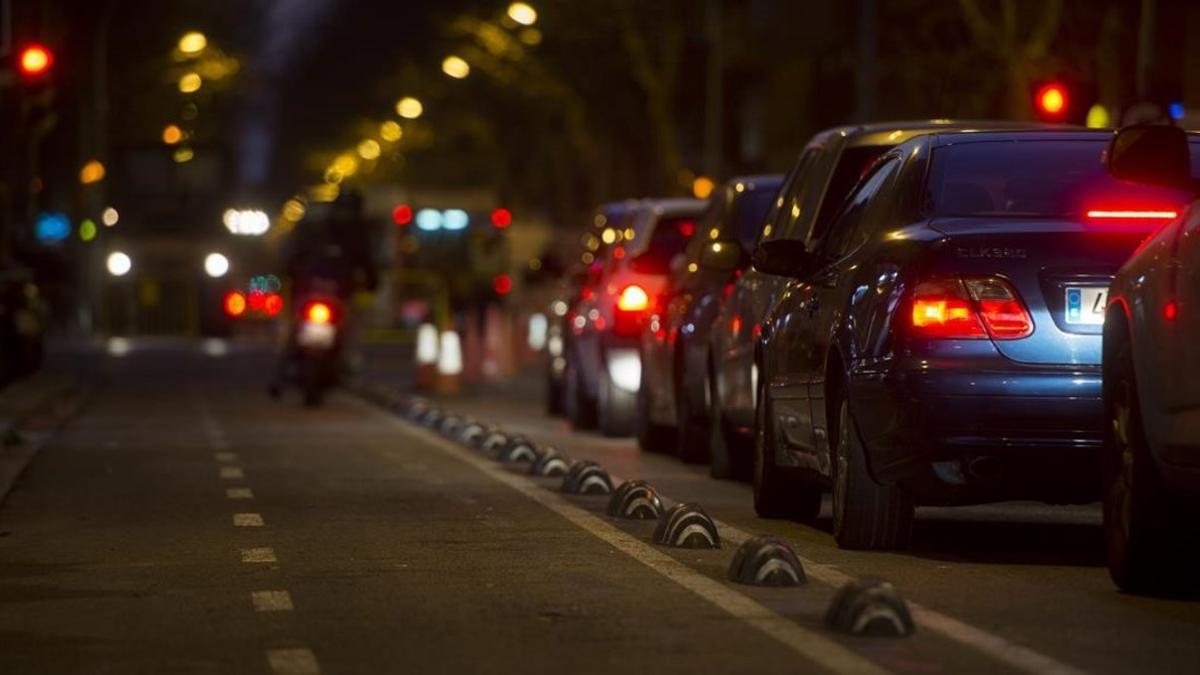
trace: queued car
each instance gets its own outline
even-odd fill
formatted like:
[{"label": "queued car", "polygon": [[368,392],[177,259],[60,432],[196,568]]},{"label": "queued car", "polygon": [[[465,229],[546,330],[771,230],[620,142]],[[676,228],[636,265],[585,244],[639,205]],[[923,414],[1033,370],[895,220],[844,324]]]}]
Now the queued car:
[{"label": "queued car", "polygon": [[[820,132],[810,139],[785,179],[763,225],[756,247],[766,241],[785,240],[803,242],[805,250],[814,250],[825,237],[837,210],[864,172],[882,153],[917,135],[945,129],[1015,127],[1010,122],[936,120],[884,123],[837,127]],[[755,355],[758,341],[757,328],[787,283],[783,277],[762,273],[750,266],[727,293],[711,330],[708,363],[701,372],[709,392],[709,450],[713,477],[728,478],[747,475],[751,470],[758,377]],[[761,515],[778,511],[755,500]]]},{"label": "queued car", "polygon": [[603,236],[613,242],[606,252],[603,268],[566,315],[570,333],[566,355],[564,390],[568,417],[577,428],[597,427],[607,436],[628,436],[634,433],[637,393],[641,379],[639,337],[652,306],[664,288],[672,260],[681,256],[689,239],[695,234],[697,222],[705,206],[705,201],[690,199],[651,199],[642,201]]},{"label": "queued car", "polygon": [[1200,208],[1195,200],[1184,209],[1177,208],[1181,199],[1196,199],[1199,183],[1194,175],[1200,164],[1200,138],[1163,125],[1124,128],[1113,140],[1108,167],[1116,178],[1157,187],[1159,192],[1116,205],[1126,217],[1153,218],[1166,223],[1122,266],[1108,292],[1103,341],[1104,410],[1108,435],[1102,460],[1104,532],[1110,573],[1117,586],[1128,591],[1167,591],[1194,585],[1196,539],[1200,529],[1200,349]]},{"label": "queued car", "polygon": [[714,192],[682,259],[675,266],[641,337],[642,380],[638,393],[637,438],[643,450],[670,450],[686,462],[708,462],[708,379],[702,376],[708,366],[709,332],[718,312],[724,292],[749,263],[750,253],[762,227],[762,222],[782,182],[782,175],[740,177],[728,181]]},{"label": "queued car", "polygon": [[755,458],[755,501],[769,513],[814,518],[824,490],[833,488],[833,535],[845,548],[897,548],[909,542],[916,503],[959,504],[1029,498],[1054,503],[1085,503],[1098,497],[1100,454],[1105,436],[1100,365],[1106,293],[1117,270],[1160,221],[1153,216],[1126,213],[1127,205],[1162,199],[1161,191],[1117,181],[1106,172],[1104,158],[1112,134],[1103,131],[1028,130],[930,133],[913,139],[881,155],[848,198],[819,246],[810,251],[799,241],[777,240],[760,244],[753,263],[761,271],[787,278],[785,289],[763,322],[756,361],[759,374]]},{"label": "queued car", "polygon": [[[566,354],[572,333],[568,321],[567,315],[595,285],[603,268],[607,247],[599,237],[594,238],[595,251],[587,251],[587,262],[581,262],[560,281],[556,296],[551,302],[546,315],[548,319],[545,352],[545,396],[547,413],[554,415],[564,414],[567,410],[565,395]],[[615,227],[623,224],[637,203],[634,199],[603,204],[591,214],[589,226],[599,230],[608,227]]]}]

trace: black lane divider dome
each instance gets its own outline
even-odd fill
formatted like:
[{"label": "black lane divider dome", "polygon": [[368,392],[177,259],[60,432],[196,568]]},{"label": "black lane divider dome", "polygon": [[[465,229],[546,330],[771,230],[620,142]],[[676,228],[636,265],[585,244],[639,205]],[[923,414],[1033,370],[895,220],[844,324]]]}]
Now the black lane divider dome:
[{"label": "black lane divider dome", "polygon": [[428,403],[418,400],[408,407],[407,416],[410,420],[419,421],[425,413],[429,411],[430,407]]},{"label": "black lane divider dome", "polygon": [[915,626],[906,603],[890,582],[875,578],[864,578],[849,582],[837,592],[825,616],[825,623],[832,629],[852,635],[878,637],[908,637],[914,632]]},{"label": "black lane divider dome", "polygon": [[564,477],[561,487],[561,491],[568,494],[589,495],[603,495],[611,493],[613,489],[612,481],[608,473],[596,463],[591,461],[580,461],[572,465]]},{"label": "black lane divider dome", "polygon": [[610,517],[641,520],[656,520],[661,516],[664,509],[662,501],[655,489],[645,481],[639,480],[630,480],[622,483],[613,494],[608,503],[606,511]]},{"label": "black lane divider dome", "polygon": [[782,587],[782,586],[797,586],[806,583],[807,577],[800,561],[787,542],[781,538],[769,536],[757,536],[747,540],[738,548],[730,565],[728,576],[729,581],[750,585]]},{"label": "black lane divider dome", "polygon": [[483,424],[473,420],[466,423],[460,431],[458,435],[458,440],[464,444],[473,445],[483,437],[486,430]]},{"label": "black lane divider dome", "polygon": [[678,503],[660,517],[654,533],[654,542],[660,545],[685,548],[706,549],[717,549],[721,547],[719,534],[713,521],[697,503]]},{"label": "black lane divider dome", "polygon": [[442,418],[444,413],[438,408],[431,408],[421,416],[421,421],[426,427],[435,428]]},{"label": "black lane divider dome", "polygon": [[561,455],[554,446],[545,446],[538,450],[537,459],[530,465],[530,474],[535,476],[548,477],[564,476],[569,471],[571,464],[569,459]]},{"label": "black lane divider dome", "polygon": [[534,443],[530,440],[522,436],[517,436],[511,437],[508,443],[501,447],[497,458],[500,462],[507,463],[531,463],[537,460],[537,449]]},{"label": "black lane divider dome", "polygon": [[463,426],[463,419],[460,417],[451,413],[445,416],[441,421],[438,428],[443,435],[452,436]]},{"label": "black lane divider dome", "polygon": [[509,440],[509,436],[503,432],[492,428],[483,438],[479,446],[481,450],[490,453],[496,453],[499,449],[508,444]]}]

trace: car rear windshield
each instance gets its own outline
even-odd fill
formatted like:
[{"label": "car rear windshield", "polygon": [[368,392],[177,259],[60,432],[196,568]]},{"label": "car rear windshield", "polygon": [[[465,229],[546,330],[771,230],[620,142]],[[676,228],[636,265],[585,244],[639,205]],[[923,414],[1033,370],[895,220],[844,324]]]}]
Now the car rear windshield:
[{"label": "car rear windshield", "polygon": [[[1186,194],[1176,190],[1135,185],[1118,181],[1107,173],[1104,163],[1104,153],[1108,146],[1108,138],[1074,140],[1017,140],[970,142],[935,148],[926,190],[926,209],[932,216],[1081,219],[1103,212],[1169,211],[1178,209],[1186,200]],[[1200,165],[1197,145],[1193,144],[1193,166]],[[1146,227],[1154,227],[1154,222],[1145,222]]]},{"label": "car rear windshield", "polygon": [[666,216],[657,221],[645,250],[634,259],[633,263],[635,271],[653,274],[667,274],[671,259],[683,252],[690,237],[695,234],[698,216]]},{"label": "car rear windshield", "polygon": [[773,182],[754,186],[741,195],[736,204],[736,211],[734,225],[734,237],[748,250],[752,248],[762,228],[766,216],[778,191],[779,184]]}]

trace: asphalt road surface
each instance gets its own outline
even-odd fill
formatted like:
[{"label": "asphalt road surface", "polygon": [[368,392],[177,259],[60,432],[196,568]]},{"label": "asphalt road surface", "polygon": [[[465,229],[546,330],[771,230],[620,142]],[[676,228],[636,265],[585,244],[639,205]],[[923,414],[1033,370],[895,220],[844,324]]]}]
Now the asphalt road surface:
[{"label": "asphalt road surface", "polygon": [[[556,446],[573,458],[598,460],[616,477],[648,479],[670,500],[699,502],[716,520],[725,546],[713,552],[653,546],[653,524],[616,521],[603,516],[604,498],[563,496],[554,479],[532,479],[349,394],[336,395],[320,410],[303,409],[295,396],[275,403],[264,394],[272,356],[261,348],[215,343],[133,343],[104,363],[104,377],[86,404],[41,450],[0,507],[0,673],[340,673],[481,672],[497,673],[730,672],[1060,673],[1195,672],[1200,669],[1200,601],[1131,597],[1117,593],[1106,578],[1097,509],[1020,504],[920,511],[913,550],[894,554],[841,552],[834,546],[825,521],[816,528],[754,518],[748,485],[710,480],[705,469],[638,452],[632,442],[573,432],[562,421],[543,416],[535,376],[444,401],[446,406]],[[826,629],[821,618],[841,583],[870,575],[892,581],[911,606],[918,630],[909,639],[850,637]],[[801,587],[768,589],[731,584],[724,575],[737,543],[758,532],[784,536],[804,560],[810,581]]]}]

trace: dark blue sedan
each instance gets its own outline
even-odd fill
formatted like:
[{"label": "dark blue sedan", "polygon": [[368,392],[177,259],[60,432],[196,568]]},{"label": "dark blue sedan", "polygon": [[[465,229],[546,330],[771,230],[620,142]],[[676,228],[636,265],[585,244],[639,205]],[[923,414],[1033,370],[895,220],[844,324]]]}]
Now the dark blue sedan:
[{"label": "dark blue sedan", "polygon": [[790,241],[766,242],[754,254],[757,269],[792,278],[761,326],[755,464],[756,501],[801,518],[815,517],[823,489],[832,485],[835,537],[843,548],[891,548],[907,544],[917,503],[956,504],[1021,498],[1060,503],[1092,501],[1099,495],[1098,454],[1104,438],[1101,393],[1101,340],[1108,288],[1117,269],[1160,222],[1152,216],[1155,190],[1119,182],[1107,175],[1102,157],[1112,134],[1087,130],[936,133],[916,138],[889,151],[865,174],[820,247],[812,253]]}]

